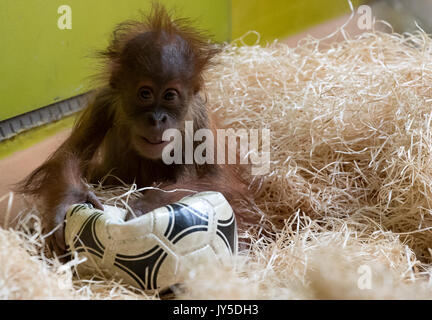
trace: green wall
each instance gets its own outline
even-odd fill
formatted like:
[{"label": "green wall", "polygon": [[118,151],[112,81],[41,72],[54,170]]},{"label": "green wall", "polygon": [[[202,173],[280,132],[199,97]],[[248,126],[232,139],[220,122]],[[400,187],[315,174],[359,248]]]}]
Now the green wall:
[{"label": "green wall", "polygon": [[[146,12],[150,8],[151,0],[0,0],[0,121],[74,96],[89,90],[91,86],[90,76],[97,72],[96,60],[91,57],[94,52],[107,46],[113,26],[126,19],[139,18],[139,10]],[[348,0],[160,0],[169,7],[177,9],[177,16],[187,16],[197,21],[196,26],[213,34],[215,41],[227,41],[238,38],[250,30],[255,30],[261,33],[261,43],[278,38],[282,38],[341,14],[349,12]],[[56,26],[59,18],[58,7],[66,4],[72,8],[72,30],[61,30]],[[353,0],[354,6],[365,1]]]},{"label": "green wall", "polygon": [[[147,11],[151,4],[151,0],[7,0],[0,0],[0,121],[71,97],[87,91],[90,87],[89,76],[96,72],[95,61],[91,56],[96,50],[104,48],[108,42],[111,31],[116,24],[126,19],[140,17],[139,10]],[[196,26],[209,31],[216,41],[225,41],[230,39],[229,18],[230,0],[184,0],[180,1],[165,0],[161,2],[171,8],[175,7],[179,16],[190,17],[198,22]],[[69,5],[72,10],[72,30],[61,30],[56,26],[60,16],[57,12],[60,5]]]}]

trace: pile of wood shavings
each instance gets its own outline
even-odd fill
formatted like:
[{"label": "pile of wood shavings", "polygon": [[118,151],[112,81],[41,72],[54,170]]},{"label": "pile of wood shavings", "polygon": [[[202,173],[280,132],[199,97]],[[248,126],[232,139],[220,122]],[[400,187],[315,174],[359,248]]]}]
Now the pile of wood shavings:
[{"label": "pile of wood shavings", "polygon": [[[276,42],[265,47],[228,45],[219,57],[219,63],[208,72],[206,90],[211,109],[225,120],[228,128],[269,128],[271,132],[271,165],[269,174],[263,177],[261,194],[255,202],[273,227],[265,237],[247,229],[241,236],[251,241],[251,249],[240,252],[237,263],[231,267],[198,266],[189,276],[178,298],[221,299],[352,299],[431,298],[432,292],[429,285],[432,241],[432,131],[432,39],[420,31],[415,34],[368,33],[321,49],[319,41],[311,38],[305,39],[295,49]],[[0,299],[34,298],[103,299],[156,298],[110,280],[86,280],[73,277],[73,269],[79,261],[79,256],[67,264],[44,257],[38,219],[32,217],[15,230],[0,229]],[[364,288],[364,270],[371,270],[371,279]],[[30,222],[31,230],[26,229]]]}]

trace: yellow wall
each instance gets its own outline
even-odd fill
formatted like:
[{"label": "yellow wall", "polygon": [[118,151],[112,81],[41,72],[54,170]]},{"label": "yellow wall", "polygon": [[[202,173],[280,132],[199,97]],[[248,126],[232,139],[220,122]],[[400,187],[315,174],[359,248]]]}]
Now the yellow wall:
[{"label": "yellow wall", "polygon": [[[90,87],[89,76],[96,72],[95,60],[89,57],[96,51],[106,46],[113,27],[118,23],[126,19],[139,17],[139,10],[147,11],[152,0],[0,0],[0,121],[71,97],[87,91]],[[210,32],[216,41],[227,41],[238,38],[250,30],[257,30],[261,35],[261,43],[292,34],[349,10],[347,0],[181,0],[161,0],[170,8],[177,8],[179,16],[187,16],[197,20],[197,26]],[[59,6],[68,4],[72,9],[72,30],[61,30],[56,26],[60,15],[57,11]],[[355,5],[361,1],[352,1]]]},{"label": "yellow wall", "polygon": [[[232,0],[232,40],[236,39],[244,35],[247,31],[252,30],[259,32],[261,37],[261,45],[276,38],[283,38],[301,31],[307,28],[343,14],[351,11],[347,0]],[[352,0],[353,5],[356,6],[365,1],[357,0]],[[254,42],[256,37],[251,36],[250,41]],[[249,44],[247,37],[245,41]]]},{"label": "yellow wall", "polygon": [[[147,11],[152,0],[0,0],[0,121],[74,96],[87,91],[90,87],[89,77],[96,72],[95,60],[90,57],[95,51],[106,47],[113,27],[124,19],[139,18],[139,10]],[[178,9],[176,15],[196,19],[196,26],[209,31],[213,35],[215,41],[228,41],[238,38],[250,30],[258,31],[261,35],[261,45],[276,38],[283,38],[349,11],[348,0],[176,0],[160,0],[169,7]],[[0,158],[6,157],[15,151],[29,146],[60,130],[71,126],[73,119],[69,118],[58,123],[24,133],[13,139],[0,143]],[[72,30],[58,30],[57,21],[60,16],[57,12],[58,7],[65,4],[71,5],[72,11]],[[355,6],[366,1],[352,0]]]},{"label": "yellow wall", "polygon": [[[104,48],[107,44],[111,31],[116,24],[126,19],[139,17],[139,10],[148,10],[151,0],[0,0],[0,121],[88,91],[89,87],[88,76],[95,73],[95,60],[88,57],[97,50]],[[230,36],[229,21],[230,0],[184,0],[180,1],[170,0],[161,0],[170,8],[177,8],[179,16],[186,16],[198,20],[197,26],[210,31],[216,41],[227,41]],[[67,4],[72,8],[72,30],[61,30],[56,26],[59,18],[58,7]]]}]

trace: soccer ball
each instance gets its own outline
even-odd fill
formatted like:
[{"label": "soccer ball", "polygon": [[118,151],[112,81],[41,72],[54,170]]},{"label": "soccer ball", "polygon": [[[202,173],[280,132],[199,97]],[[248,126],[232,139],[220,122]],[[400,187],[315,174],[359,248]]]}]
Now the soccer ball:
[{"label": "soccer ball", "polygon": [[238,243],[235,217],[232,208],[220,192],[202,192],[184,198],[177,202],[154,210],[146,214],[128,221],[124,221],[127,211],[110,206],[104,206],[104,211],[96,210],[89,204],[78,204],[71,206],[66,215],[65,234],[66,245],[69,251],[87,257],[86,261],[76,266],[80,275],[95,275],[102,273],[106,276],[122,279],[127,283],[147,291],[164,290],[175,284],[181,283],[185,275],[198,265],[207,264],[217,264],[226,265],[230,263],[233,256],[237,254]]}]

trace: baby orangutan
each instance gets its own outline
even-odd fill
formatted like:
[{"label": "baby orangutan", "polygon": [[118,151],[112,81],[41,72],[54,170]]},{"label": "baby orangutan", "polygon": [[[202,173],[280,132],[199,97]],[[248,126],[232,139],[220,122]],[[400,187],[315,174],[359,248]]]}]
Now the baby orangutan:
[{"label": "baby orangutan", "polygon": [[[213,190],[223,193],[242,222],[240,204],[248,201],[250,192],[236,173],[236,169],[229,165],[223,166],[215,164],[165,164],[162,160],[162,151],[169,141],[162,141],[163,132],[168,129],[179,129],[184,137],[184,121],[192,121],[194,129],[207,128],[214,130],[215,126],[199,93],[203,85],[203,73],[218,50],[199,33],[188,26],[185,20],[172,20],[164,8],[156,5],[145,22],[126,22],[119,25],[114,32],[112,41],[103,56],[106,60],[106,83],[96,93],[94,98],[79,117],[70,136],[48,160],[28,176],[19,186],[19,191],[39,198],[44,205],[43,216],[44,229],[48,231],[58,228],[50,240],[51,247],[59,254],[65,253],[63,223],[66,212],[72,204],[88,202],[97,208],[103,210],[103,206],[93,192],[89,190],[84,182],[97,183],[109,173],[127,184],[137,183],[138,188],[159,185],[163,190],[186,189],[200,191]],[[130,204],[135,214],[140,215],[159,207],[177,201],[190,192],[165,192],[149,190],[143,192],[142,197]],[[106,186],[120,183],[118,179],[110,178],[103,181]]]}]

